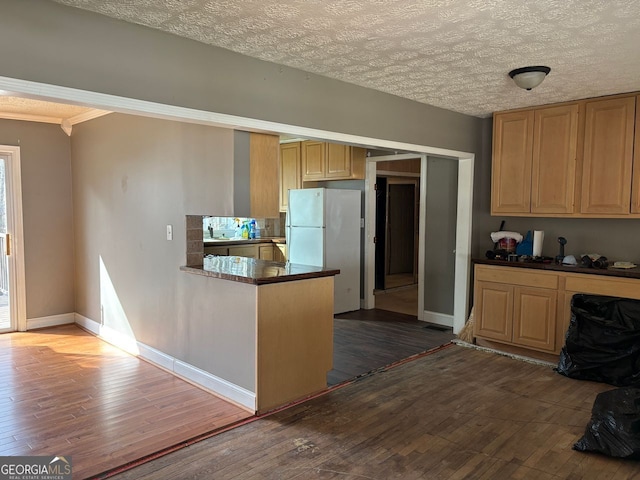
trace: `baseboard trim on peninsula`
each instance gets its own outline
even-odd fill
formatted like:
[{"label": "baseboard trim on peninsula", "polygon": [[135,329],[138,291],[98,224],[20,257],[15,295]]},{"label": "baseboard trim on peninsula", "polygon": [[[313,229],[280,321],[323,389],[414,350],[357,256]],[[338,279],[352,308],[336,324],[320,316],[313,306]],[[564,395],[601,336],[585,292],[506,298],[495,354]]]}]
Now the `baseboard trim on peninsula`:
[{"label": "baseboard trim on peninsula", "polygon": [[127,352],[140,357],[166,370],[175,375],[199,386],[252,412],[256,412],[256,394],[250,391],[207,372],[145,344],[131,339],[114,330],[86,317],[75,313],[75,323],[109,343]]},{"label": "baseboard trim on peninsula", "polygon": [[27,319],[27,330],[30,330],[67,324],[71,324],[75,322],[75,313],[67,313],[65,314],[61,314],[49,316],[42,317],[32,318]]},{"label": "baseboard trim on peninsula", "polygon": [[449,327],[453,327],[454,317],[451,315],[436,312],[426,311],[425,309],[423,320],[427,322]]}]

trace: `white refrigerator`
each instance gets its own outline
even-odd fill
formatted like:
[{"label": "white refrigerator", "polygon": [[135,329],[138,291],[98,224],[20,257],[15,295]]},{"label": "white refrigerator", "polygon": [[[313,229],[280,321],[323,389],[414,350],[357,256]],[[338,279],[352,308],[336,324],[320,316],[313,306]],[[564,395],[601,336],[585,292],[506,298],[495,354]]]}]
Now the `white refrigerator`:
[{"label": "white refrigerator", "polygon": [[361,192],[357,190],[347,190],[319,188],[289,190],[286,230],[288,257],[288,262],[328,268],[340,269],[340,274],[334,277],[334,314],[360,309],[360,232]]}]

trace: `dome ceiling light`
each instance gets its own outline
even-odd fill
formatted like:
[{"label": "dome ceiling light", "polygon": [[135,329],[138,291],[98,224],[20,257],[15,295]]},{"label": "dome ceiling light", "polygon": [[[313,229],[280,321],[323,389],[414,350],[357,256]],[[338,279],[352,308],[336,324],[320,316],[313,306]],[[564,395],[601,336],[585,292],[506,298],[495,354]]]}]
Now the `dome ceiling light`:
[{"label": "dome ceiling light", "polygon": [[513,79],[516,85],[523,89],[530,90],[541,84],[542,82],[551,69],[546,66],[528,66],[515,69],[509,72],[509,76]]}]

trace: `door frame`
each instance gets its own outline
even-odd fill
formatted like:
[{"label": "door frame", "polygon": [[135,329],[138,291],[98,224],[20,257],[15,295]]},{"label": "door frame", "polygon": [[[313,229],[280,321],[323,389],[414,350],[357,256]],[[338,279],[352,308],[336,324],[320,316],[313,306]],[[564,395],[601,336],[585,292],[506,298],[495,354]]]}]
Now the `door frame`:
[{"label": "door frame", "polygon": [[[475,158],[474,153],[430,146],[343,133],[244,117],[160,103],[32,81],[0,76],[0,89],[17,96],[56,102],[79,104],[113,112],[118,112],[168,120],[181,121],[230,129],[241,129],[246,131],[267,132],[309,139],[319,139],[330,142],[341,143],[368,148],[399,152],[415,152],[407,157],[422,156],[421,169],[426,170],[426,155],[448,158],[458,162],[458,205],[456,251],[454,318],[453,332],[458,333],[464,326],[467,319],[470,291],[471,251],[471,234],[473,198],[473,177]],[[371,194],[364,193],[367,200],[365,224],[365,290],[364,308],[373,308],[373,280],[374,258],[372,252],[375,219],[371,220]],[[375,165],[373,165],[373,178],[368,165],[365,183],[366,193],[375,182]],[[421,175],[421,207],[426,199],[426,175]],[[424,264],[424,249],[422,245],[419,251],[419,266]],[[419,235],[424,238],[424,214],[421,209],[421,229]]]},{"label": "door frame", "polygon": [[8,158],[5,167],[5,176],[7,199],[7,224],[12,226],[8,229],[11,234],[11,255],[8,256],[9,270],[10,315],[12,328],[18,331],[27,331],[26,310],[26,289],[24,251],[24,236],[22,198],[21,165],[20,146],[14,146],[0,145],[0,153]]},{"label": "door frame", "polygon": [[[427,182],[427,152],[421,155],[411,154],[398,154],[375,157],[367,157],[365,187],[366,216],[365,221],[365,263],[363,308],[370,309],[375,307],[374,287],[375,283],[375,247],[373,240],[375,233],[375,183],[377,172],[376,163],[382,161],[393,161],[414,159],[419,155],[421,162],[419,188],[420,203],[419,208],[418,282],[418,320],[425,320],[424,303],[426,214]],[[458,162],[458,178],[455,261],[453,332],[458,333],[465,325],[469,309],[470,278],[471,266],[471,245],[473,198],[473,177],[475,156],[473,154],[452,156],[440,154],[432,154],[440,158],[448,158]]]}]

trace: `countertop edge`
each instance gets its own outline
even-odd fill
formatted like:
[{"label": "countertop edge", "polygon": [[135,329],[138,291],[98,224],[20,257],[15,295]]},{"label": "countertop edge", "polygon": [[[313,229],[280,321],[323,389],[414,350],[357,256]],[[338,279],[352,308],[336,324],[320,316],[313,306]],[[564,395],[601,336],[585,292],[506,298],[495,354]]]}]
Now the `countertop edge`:
[{"label": "countertop edge", "polygon": [[611,276],[615,277],[624,278],[640,279],[640,267],[636,267],[632,269],[615,269],[610,267],[606,269],[600,269],[575,266],[558,265],[551,263],[521,262],[513,262],[502,260],[476,259],[471,260],[475,264],[501,266],[515,268],[523,268],[532,269],[589,275]]},{"label": "countertop edge", "polygon": [[230,239],[226,240],[208,239],[203,239],[203,244],[208,247],[215,246],[221,246],[221,247],[233,245],[260,244],[286,244],[286,237],[260,237],[262,238],[250,239]]},{"label": "countertop edge", "polygon": [[[296,273],[288,273],[273,275],[249,275],[226,272],[219,269],[205,269],[204,265],[187,265],[178,267],[182,271],[192,274],[242,283],[259,286],[270,284],[334,276],[340,273],[340,270],[327,268],[325,269],[316,270],[317,267],[308,267],[310,271],[304,271],[305,265],[294,265],[294,267],[303,270]],[[265,268],[270,268],[275,272],[279,272],[279,269],[283,269],[287,267],[287,263],[267,261],[263,260],[247,259],[253,261],[259,266]]]}]

